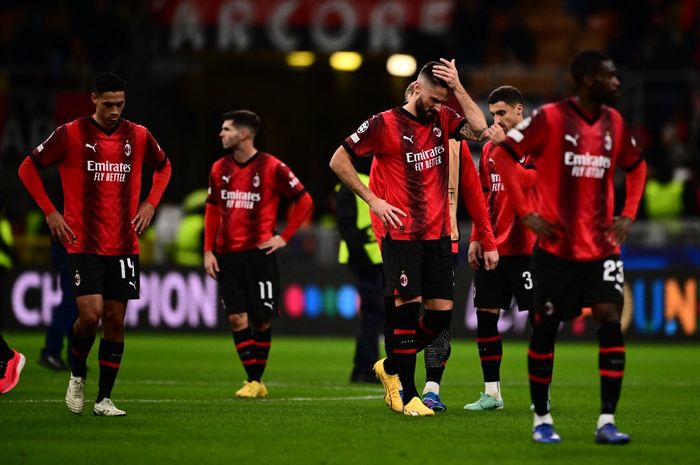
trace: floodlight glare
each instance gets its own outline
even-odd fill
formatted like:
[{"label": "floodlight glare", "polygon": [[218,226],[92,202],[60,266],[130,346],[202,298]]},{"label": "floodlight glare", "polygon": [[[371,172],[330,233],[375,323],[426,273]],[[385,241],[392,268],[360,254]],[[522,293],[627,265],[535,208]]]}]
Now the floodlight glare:
[{"label": "floodlight glare", "polygon": [[332,68],[341,71],[355,71],[362,65],[362,55],[356,52],[350,52],[344,51],[342,52],[334,52],[330,57],[329,61]]},{"label": "floodlight glare", "polygon": [[405,77],[411,76],[416,72],[417,66],[416,60],[413,56],[405,54],[392,54],[387,60],[386,66],[388,73],[394,76]]},{"label": "floodlight glare", "polygon": [[314,63],[316,58],[314,53],[310,51],[291,51],[286,56],[286,62],[288,66],[296,68],[303,68],[310,67]]}]

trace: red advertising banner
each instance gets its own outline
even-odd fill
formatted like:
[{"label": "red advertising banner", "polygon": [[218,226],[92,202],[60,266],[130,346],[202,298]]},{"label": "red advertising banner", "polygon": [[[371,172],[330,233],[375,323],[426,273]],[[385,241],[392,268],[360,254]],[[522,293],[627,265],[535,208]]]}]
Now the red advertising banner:
[{"label": "red advertising banner", "polygon": [[247,50],[253,48],[270,48],[285,51],[303,48],[330,51],[357,48],[359,44],[372,51],[391,51],[402,49],[407,34],[418,32],[434,36],[444,35],[452,28],[456,0],[213,0],[203,1],[181,0],[157,0],[152,2],[152,14],[157,23],[166,28],[169,36],[168,41],[172,51],[191,49]]}]

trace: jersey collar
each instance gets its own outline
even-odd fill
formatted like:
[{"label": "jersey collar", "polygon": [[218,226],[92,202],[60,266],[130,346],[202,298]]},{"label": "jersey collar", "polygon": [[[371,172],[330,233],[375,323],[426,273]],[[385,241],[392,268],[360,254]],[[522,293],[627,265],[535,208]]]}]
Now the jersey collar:
[{"label": "jersey collar", "polygon": [[243,168],[249,165],[250,164],[259,157],[260,153],[260,151],[255,151],[257,152],[246,161],[242,163],[238,162],[233,155],[234,154],[230,154],[231,158],[239,167]]},{"label": "jersey collar", "polygon": [[100,125],[92,116],[88,116],[87,118],[90,123],[101,132],[108,136],[110,136],[116,132],[119,128],[122,122],[122,119],[120,118],[117,123],[113,128],[109,129],[107,129]]},{"label": "jersey collar", "polygon": [[574,98],[569,98],[566,103],[572,108],[574,112],[578,114],[580,118],[587,122],[590,125],[594,125],[602,114],[602,106],[600,112],[596,115],[591,115],[584,111],[577,103]]}]

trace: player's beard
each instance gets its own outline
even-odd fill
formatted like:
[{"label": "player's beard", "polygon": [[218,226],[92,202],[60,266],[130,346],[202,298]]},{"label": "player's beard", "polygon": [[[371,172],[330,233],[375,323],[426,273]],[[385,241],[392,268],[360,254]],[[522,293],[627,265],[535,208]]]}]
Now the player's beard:
[{"label": "player's beard", "polygon": [[418,119],[425,122],[433,120],[436,114],[437,114],[437,110],[434,108],[427,109],[423,102],[419,98],[416,102],[416,111]]}]

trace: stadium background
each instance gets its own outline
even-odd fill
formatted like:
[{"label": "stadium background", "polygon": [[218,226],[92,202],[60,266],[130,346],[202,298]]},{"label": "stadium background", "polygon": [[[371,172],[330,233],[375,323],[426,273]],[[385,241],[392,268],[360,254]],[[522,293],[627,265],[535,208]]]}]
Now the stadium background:
[{"label": "stadium background", "polygon": [[[643,215],[625,249],[627,300],[624,324],[629,335],[641,338],[698,339],[698,270],[700,266],[700,90],[697,74],[700,58],[700,1],[592,1],[568,0],[483,2],[450,0],[375,0],[291,1],[215,0],[207,1],[168,0],[134,1],[4,1],[0,10],[0,148],[3,180],[11,191],[6,213],[14,231],[18,261],[2,286],[2,325],[11,330],[46,326],[59,291],[48,257],[48,236],[37,226],[35,208],[15,174],[20,161],[59,124],[92,112],[88,87],[96,71],[113,70],[129,80],[125,117],[148,126],[173,162],[173,176],[152,230],[143,242],[143,300],[129,304],[128,326],[141,330],[223,330],[223,318],[216,308],[215,288],[198,269],[178,265],[173,244],[187,195],[206,186],[209,165],[221,155],[218,134],[221,112],[244,107],[260,113],[264,125],[255,145],[284,159],[295,171],[317,202],[314,217],[281,254],[284,289],[280,333],[353,334],[357,301],[349,272],[335,263],[338,236],[334,226],[333,187],[337,180],[326,164],[339,142],[370,115],[399,103],[411,78],[389,75],[386,60],[394,52],[411,54],[419,64],[441,57],[456,58],[465,85],[486,112],[486,96],[496,85],[516,84],[525,94],[528,108],[567,94],[570,88],[567,71],[569,59],[581,48],[593,47],[607,51],[619,65],[623,91],[619,107],[633,129],[650,165],[650,178],[667,187],[680,186],[681,191],[665,215]],[[471,277],[461,257],[454,328],[458,336],[471,335],[475,325],[469,294]],[[329,66],[329,56],[340,49],[358,52],[364,61],[356,71],[336,71]],[[315,62],[305,68],[288,66],[286,59],[291,50],[314,51]],[[590,320],[582,318],[564,332],[571,336],[591,336]],[[524,320],[503,318],[504,333],[524,335]],[[463,235],[470,231],[466,216],[461,218]],[[56,184],[56,174],[48,171],[45,181]]]}]

